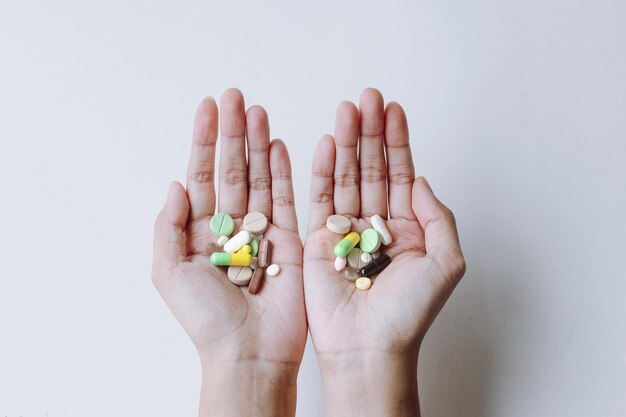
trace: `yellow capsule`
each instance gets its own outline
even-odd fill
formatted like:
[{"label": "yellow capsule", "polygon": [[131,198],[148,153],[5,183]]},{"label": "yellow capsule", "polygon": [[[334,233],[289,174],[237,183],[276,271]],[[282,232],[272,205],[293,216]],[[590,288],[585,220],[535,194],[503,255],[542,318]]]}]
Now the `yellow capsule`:
[{"label": "yellow capsule", "polygon": [[252,257],[250,254],[240,253],[236,253],[214,252],[210,257],[211,263],[217,266],[250,266],[252,263]]},{"label": "yellow capsule", "polygon": [[345,258],[350,252],[358,243],[360,239],[360,235],[355,232],[350,232],[335,246],[334,251],[335,256],[342,258]]},{"label": "yellow capsule", "polygon": [[251,254],[252,250],[252,247],[248,244],[243,246],[237,251],[237,253],[242,254]]}]

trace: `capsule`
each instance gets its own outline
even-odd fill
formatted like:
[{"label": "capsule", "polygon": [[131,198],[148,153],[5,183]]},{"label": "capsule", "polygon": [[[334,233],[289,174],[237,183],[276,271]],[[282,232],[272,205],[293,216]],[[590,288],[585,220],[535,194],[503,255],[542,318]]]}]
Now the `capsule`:
[{"label": "capsule", "polygon": [[236,253],[216,252],[210,255],[210,261],[213,265],[220,266],[250,266],[252,263],[252,258],[251,254],[247,253]]},{"label": "capsule", "polygon": [[334,253],[336,257],[345,258],[359,242],[360,238],[359,234],[355,232],[349,232],[334,248]]},{"label": "capsule", "polygon": [[373,260],[368,264],[360,269],[360,275],[363,277],[368,277],[381,271],[385,269],[391,262],[391,258],[386,254],[384,254],[379,257]]}]

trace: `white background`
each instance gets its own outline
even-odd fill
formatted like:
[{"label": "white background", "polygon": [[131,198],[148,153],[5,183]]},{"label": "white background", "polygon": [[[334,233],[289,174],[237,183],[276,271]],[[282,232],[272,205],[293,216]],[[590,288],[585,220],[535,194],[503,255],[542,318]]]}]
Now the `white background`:
[{"label": "white background", "polygon": [[[456,212],[469,271],[427,335],[419,363],[420,394],[424,416],[626,416],[626,123],[626,3],[619,1],[463,1],[314,3],[102,1],[1,1],[0,12],[0,416],[195,416],[200,378],[195,350],[149,282],[153,221],[163,202],[169,179],[184,180],[193,113],[200,99],[235,85],[243,90],[248,104],[263,104],[269,112],[273,136],[283,138],[291,150],[300,225],[305,225],[311,154],[320,135],[333,130],[335,106],[343,99],[357,100],[362,88],[376,85],[387,98],[402,102],[408,114],[417,173],[428,177],[435,191]],[[309,344],[300,373],[298,416],[322,415],[320,379],[314,353]]]}]

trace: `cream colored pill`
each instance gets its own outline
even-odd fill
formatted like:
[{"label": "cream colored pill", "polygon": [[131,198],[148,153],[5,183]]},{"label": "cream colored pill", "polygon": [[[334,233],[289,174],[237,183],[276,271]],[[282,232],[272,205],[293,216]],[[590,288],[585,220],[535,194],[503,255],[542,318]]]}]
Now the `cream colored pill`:
[{"label": "cream colored pill", "polygon": [[242,230],[231,238],[226,243],[223,248],[225,252],[231,253],[235,253],[237,251],[242,247],[250,242],[251,237],[248,231]]},{"label": "cream colored pill", "polygon": [[221,247],[225,245],[228,241],[230,239],[226,236],[220,236],[217,240],[217,245],[219,245]]},{"label": "cream colored pill", "polygon": [[346,266],[347,262],[346,258],[336,257],[335,261],[334,262],[334,266],[336,271],[341,271]]},{"label": "cream colored pill", "polygon": [[263,239],[264,235],[263,233],[259,234],[252,234],[252,238],[258,241],[259,242]]},{"label": "cream colored pill", "polygon": [[339,234],[346,234],[350,231],[351,223],[349,219],[344,216],[338,215],[330,215],[327,220],[326,226],[331,232]]},{"label": "cream colored pill", "polygon": [[355,248],[348,254],[347,258],[349,266],[353,268],[358,269],[362,268],[366,264],[362,261],[361,257],[364,252],[359,248]]},{"label": "cream colored pill", "polygon": [[257,269],[258,262],[258,258],[257,257],[253,257],[252,261],[252,265],[251,263],[250,268],[254,270]]},{"label": "cream colored pill", "polygon": [[369,278],[365,277],[361,277],[356,280],[355,284],[357,289],[364,290],[368,290],[371,286],[371,281]]},{"label": "cream colored pill", "polygon": [[385,245],[388,245],[393,241],[390,233],[386,226],[385,222],[380,215],[377,214],[371,217],[370,221],[374,229],[380,234],[382,243]]},{"label": "cream colored pill", "polygon": [[280,268],[279,265],[275,264],[272,264],[267,267],[266,272],[267,275],[273,277],[277,276],[280,272]]},{"label": "cream colored pill", "polygon": [[228,279],[235,284],[241,286],[246,285],[249,283],[252,276],[252,269],[249,267],[233,266],[229,266],[227,273]]},{"label": "cream colored pill", "polygon": [[252,234],[260,234],[264,233],[268,226],[268,220],[266,216],[262,213],[258,212],[252,212],[247,214],[244,218],[243,222],[243,226],[245,230]]},{"label": "cream colored pill", "polygon": [[364,252],[363,252],[360,257],[361,262],[364,264],[366,264],[372,261],[373,259],[373,258],[372,254]]}]

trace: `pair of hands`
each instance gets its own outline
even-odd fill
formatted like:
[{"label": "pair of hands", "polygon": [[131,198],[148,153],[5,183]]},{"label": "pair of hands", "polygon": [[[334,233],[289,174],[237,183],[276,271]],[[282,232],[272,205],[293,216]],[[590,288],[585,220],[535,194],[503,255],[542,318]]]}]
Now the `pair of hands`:
[{"label": "pair of hands", "polygon": [[[321,369],[327,415],[347,416],[354,415],[398,416],[419,414],[416,370],[419,347],[425,333],[465,271],[465,266],[452,213],[437,199],[424,178],[415,179],[406,118],[401,105],[391,102],[385,107],[382,95],[374,88],[363,91],[358,108],[350,102],[341,102],[336,115],[335,136],[322,136],[313,159],[308,230],[304,248],[299,237],[289,156],[283,141],[270,139],[268,116],[261,106],[251,106],[246,113],[242,92],[230,88],[221,98],[219,116],[216,101],[207,97],[196,111],[186,189],[178,182],[171,183],[166,202],[156,221],[152,281],[199,351],[203,375],[200,415],[257,415],[286,416],[295,414],[296,381],[309,327]],[[209,231],[209,220],[216,211],[214,176],[215,148],[218,136],[218,120],[221,127],[218,210],[234,217],[238,231],[246,212],[262,211],[271,222],[264,236],[273,243],[272,262],[281,265],[281,275],[266,280],[257,296],[229,282],[224,269],[211,265],[206,248],[217,239]],[[371,289],[362,292],[335,270],[333,248],[339,238],[325,227],[327,216],[338,213],[352,219],[353,229],[360,232],[370,226],[367,221],[374,213],[383,216],[394,241],[384,249],[393,262],[374,279]]]}]

